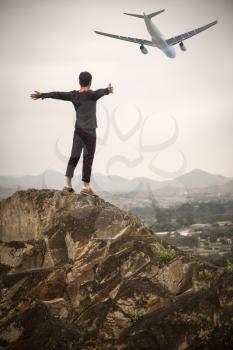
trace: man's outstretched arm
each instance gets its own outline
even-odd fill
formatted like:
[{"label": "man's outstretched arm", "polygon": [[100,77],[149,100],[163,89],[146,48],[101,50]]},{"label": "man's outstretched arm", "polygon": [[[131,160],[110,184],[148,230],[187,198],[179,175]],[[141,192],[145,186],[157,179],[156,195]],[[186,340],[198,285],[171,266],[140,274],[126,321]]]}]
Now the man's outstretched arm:
[{"label": "man's outstretched arm", "polygon": [[111,86],[111,82],[108,87],[104,89],[99,89],[95,91],[94,92],[94,99],[97,100],[105,95],[110,94],[108,93],[113,93],[113,87]]},{"label": "man's outstretched arm", "polygon": [[68,101],[72,101],[73,98],[75,93],[75,90],[67,92],[54,91],[54,92],[43,93],[38,91],[34,91],[35,93],[30,95],[32,99],[36,99],[34,100],[41,98],[41,99],[48,98],[58,99]]}]

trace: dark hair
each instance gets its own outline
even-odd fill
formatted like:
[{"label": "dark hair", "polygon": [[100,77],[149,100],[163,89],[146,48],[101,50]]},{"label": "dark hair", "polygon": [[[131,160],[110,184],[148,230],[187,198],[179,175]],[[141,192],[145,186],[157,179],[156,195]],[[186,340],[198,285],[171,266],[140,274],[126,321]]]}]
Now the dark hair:
[{"label": "dark hair", "polygon": [[81,87],[85,87],[89,85],[91,83],[92,79],[92,75],[88,72],[84,71],[86,72],[81,72],[79,76],[79,82],[81,86]]}]

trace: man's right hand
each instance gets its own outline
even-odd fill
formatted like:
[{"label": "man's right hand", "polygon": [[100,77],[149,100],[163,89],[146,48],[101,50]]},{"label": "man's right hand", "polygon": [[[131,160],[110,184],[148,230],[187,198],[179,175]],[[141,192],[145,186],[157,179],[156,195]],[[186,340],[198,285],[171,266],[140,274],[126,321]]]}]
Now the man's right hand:
[{"label": "man's right hand", "polygon": [[36,100],[37,99],[41,98],[42,94],[42,93],[38,91],[34,91],[35,93],[30,95],[32,99]]}]

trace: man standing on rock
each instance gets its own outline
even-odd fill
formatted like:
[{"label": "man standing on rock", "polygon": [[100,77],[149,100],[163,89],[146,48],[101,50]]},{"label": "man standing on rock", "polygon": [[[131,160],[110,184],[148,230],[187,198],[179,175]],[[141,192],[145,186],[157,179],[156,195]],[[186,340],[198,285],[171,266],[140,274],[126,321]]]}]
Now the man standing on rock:
[{"label": "man standing on rock", "polygon": [[89,72],[81,72],[79,76],[80,90],[75,90],[68,92],[63,92],[53,91],[55,92],[42,93],[38,91],[34,91],[35,93],[30,95],[32,99],[39,99],[50,98],[63,100],[72,102],[76,111],[76,119],[72,148],[66,171],[66,183],[62,191],[74,192],[71,182],[74,172],[80,158],[82,150],[83,148],[83,157],[82,180],[84,183],[79,193],[96,195],[90,187],[90,180],[93,160],[96,147],[96,130],[97,126],[96,113],[96,103],[98,99],[113,92],[113,88],[110,83],[108,87],[103,89],[99,89],[94,91],[90,89],[92,80],[92,76]]}]

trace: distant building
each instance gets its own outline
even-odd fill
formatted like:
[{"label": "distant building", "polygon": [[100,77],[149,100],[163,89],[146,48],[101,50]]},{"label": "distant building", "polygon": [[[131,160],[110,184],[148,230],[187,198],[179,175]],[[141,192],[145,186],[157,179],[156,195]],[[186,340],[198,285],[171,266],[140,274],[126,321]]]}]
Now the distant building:
[{"label": "distant building", "polygon": [[178,248],[185,252],[190,253],[194,255],[199,254],[197,255],[207,256],[212,254],[216,254],[223,255],[229,252],[230,252],[233,247],[232,242],[233,244],[233,240],[229,238],[225,237],[216,240],[216,242],[211,242],[209,236],[207,239],[203,239],[199,237],[198,238],[198,246],[196,247],[182,246],[178,246]]},{"label": "distant building", "polygon": [[220,221],[216,223],[220,226],[231,226],[233,223],[233,222],[229,220],[227,221]]}]

